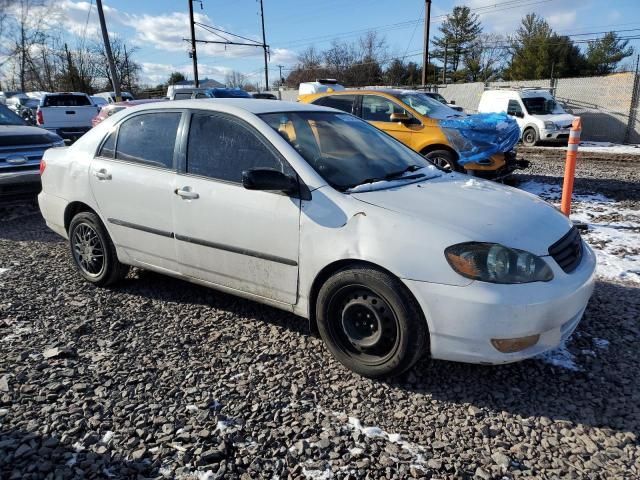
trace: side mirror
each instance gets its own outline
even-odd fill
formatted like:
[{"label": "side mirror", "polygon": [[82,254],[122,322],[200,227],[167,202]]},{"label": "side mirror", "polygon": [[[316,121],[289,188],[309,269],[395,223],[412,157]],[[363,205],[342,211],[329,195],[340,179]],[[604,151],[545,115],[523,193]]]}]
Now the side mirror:
[{"label": "side mirror", "polygon": [[524,118],[524,113],[520,111],[519,111],[515,113],[515,116],[520,118]]},{"label": "side mirror", "polygon": [[281,191],[287,193],[292,193],[296,192],[298,188],[298,184],[297,180],[275,169],[263,168],[254,168],[242,172],[242,182],[245,189],[251,190],[274,191]]},{"label": "side mirror", "polygon": [[449,103],[453,105],[455,105],[456,104],[455,100],[451,100]]},{"label": "side mirror", "polygon": [[392,113],[390,116],[390,121],[392,122],[396,122],[407,123],[411,121],[411,117],[408,114],[404,113]]}]

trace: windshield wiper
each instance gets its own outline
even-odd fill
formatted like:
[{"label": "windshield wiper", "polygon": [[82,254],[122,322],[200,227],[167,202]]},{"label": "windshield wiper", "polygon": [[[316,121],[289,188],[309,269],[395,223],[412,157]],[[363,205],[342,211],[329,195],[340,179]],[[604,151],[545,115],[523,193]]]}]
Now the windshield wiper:
[{"label": "windshield wiper", "polygon": [[355,184],[344,187],[343,186],[344,190],[348,190],[357,186],[367,184],[397,179],[414,179],[419,178],[424,176],[424,174],[420,174],[403,177],[404,174],[408,172],[413,172],[425,167],[418,165],[410,165],[402,170],[401,171],[391,172],[382,177],[374,177],[365,179]]}]

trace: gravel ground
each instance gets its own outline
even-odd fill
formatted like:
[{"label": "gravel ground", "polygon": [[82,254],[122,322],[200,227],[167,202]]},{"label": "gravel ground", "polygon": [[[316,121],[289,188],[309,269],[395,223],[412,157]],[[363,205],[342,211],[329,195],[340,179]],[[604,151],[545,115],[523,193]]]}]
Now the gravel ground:
[{"label": "gravel ground", "polygon": [[[315,478],[640,478],[640,385],[637,365],[640,354],[640,284],[599,281],[584,319],[567,345],[548,357],[506,366],[490,367],[424,360],[412,371],[393,382],[372,381],[352,374],[333,360],[319,339],[309,334],[306,322],[284,312],[148,272],[134,270],[121,286],[98,290],[81,281],[72,267],[66,244],[46,228],[36,207],[25,203],[0,209],[0,479],[55,478]],[[581,162],[578,172],[577,191],[605,193],[637,211],[640,204],[640,164]],[[536,162],[522,179],[560,183],[561,162]]]}]

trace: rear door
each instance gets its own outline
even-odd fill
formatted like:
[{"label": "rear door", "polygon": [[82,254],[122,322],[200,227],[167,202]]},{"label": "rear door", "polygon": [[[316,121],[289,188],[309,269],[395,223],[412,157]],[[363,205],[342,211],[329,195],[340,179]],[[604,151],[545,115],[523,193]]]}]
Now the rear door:
[{"label": "rear door", "polygon": [[183,273],[212,283],[288,304],[296,304],[297,294],[300,200],[278,192],[254,191],[245,189],[242,184],[242,172],[250,168],[272,168],[291,175],[296,175],[286,161],[260,133],[243,121],[234,116],[217,112],[197,112],[192,115],[186,145],[186,164],[177,177],[176,192],[173,196],[177,256]]},{"label": "rear door", "polygon": [[162,111],[142,112],[126,118],[105,140],[90,167],[90,184],[102,218],[110,232],[115,243],[124,249],[129,256],[139,262],[177,272],[174,246],[172,204],[174,195],[176,138],[182,119],[182,111]]},{"label": "rear door", "polygon": [[406,145],[412,146],[412,137],[415,132],[415,128],[401,122],[392,122],[390,117],[394,113],[406,114],[411,116],[411,114],[400,105],[385,97],[377,95],[363,95],[361,103],[361,118],[394,137]]}]

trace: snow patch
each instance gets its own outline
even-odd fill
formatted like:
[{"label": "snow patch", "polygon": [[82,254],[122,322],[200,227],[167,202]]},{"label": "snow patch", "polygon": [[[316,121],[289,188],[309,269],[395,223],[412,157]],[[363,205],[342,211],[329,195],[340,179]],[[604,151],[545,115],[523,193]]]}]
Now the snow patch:
[{"label": "snow patch", "polygon": [[216,430],[222,432],[229,428],[233,426],[233,422],[228,420],[221,420],[217,422],[216,426]]},{"label": "snow patch", "polygon": [[417,462],[421,462],[423,461],[421,453],[425,451],[425,447],[402,439],[401,434],[389,433],[376,426],[367,427],[363,427],[360,421],[354,417],[348,417],[348,425],[354,430],[359,431],[369,438],[382,438],[390,442],[398,445],[402,448],[406,450],[415,457]]},{"label": "snow patch", "polygon": [[575,357],[568,349],[564,341],[558,348],[541,354],[536,357],[549,364],[572,371],[579,371],[583,370],[575,363]]},{"label": "snow patch", "polygon": [[196,473],[198,480],[212,480],[216,478],[216,475],[211,471],[213,470],[208,470],[205,472],[196,472]]},{"label": "snow patch", "polygon": [[1,275],[9,270],[8,268],[0,268],[0,275]]},{"label": "snow patch", "polygon": [[[640,145],[636,144],[619,144],[608,142],[582,141],[580,143],[578,151],[589,152],[615,154],[621,154],[640,155]],[[566,151],[566,147],[562,146],[538,146],[535,148],[550,149],[556,150],[560,148]]]},{"label": "snow patch", "polygon": [[101,440],[101,443],[107,444],[110,442],[114,435],[114,432],[110,431],[106,431]]},{"label": "snow patch", "polygon": [[303,468],[302,472],[306,479],[317,480],[328,480],[333,478],[333,473],[331,469],[322,470],[314,469],[309,469]]},{"label": "snow patch", "polygon": [[[620,203],[602,194],[573,194],[571,219],[588,224],[588,231],[583,234],[583,239],[596,251],[597,261],[596,273],[600,278],[636,283],[640,282],[640,251],[638,247],[640,243],[640,211],[622,207]],[[558,204],[561,197],[562,190],[561,186],[535,181],[529,181],[519,185],[521,189],[538,196],[548,202]]]}]

